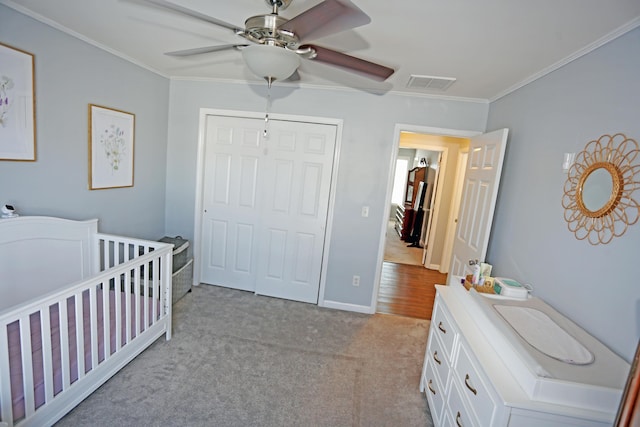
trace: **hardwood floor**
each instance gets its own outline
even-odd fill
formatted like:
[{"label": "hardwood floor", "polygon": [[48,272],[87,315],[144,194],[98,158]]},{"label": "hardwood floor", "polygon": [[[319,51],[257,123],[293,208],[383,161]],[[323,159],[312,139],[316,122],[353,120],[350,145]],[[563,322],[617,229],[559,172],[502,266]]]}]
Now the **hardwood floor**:
[{"label": "hardwood floor", "polygon": [[435,297],[435,284],[446,284],[447,275],[434,270],[430,270],[420,266],[401,264],[384,261],[382,271],[377,307],[377,312],[430,320]]}]

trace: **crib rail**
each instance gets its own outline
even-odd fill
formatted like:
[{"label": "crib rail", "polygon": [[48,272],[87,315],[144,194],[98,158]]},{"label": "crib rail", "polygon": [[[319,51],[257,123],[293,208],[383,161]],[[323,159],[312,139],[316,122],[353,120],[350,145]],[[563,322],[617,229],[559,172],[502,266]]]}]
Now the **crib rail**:
[{"label": "crib rail", "polygon": [[171,286],[172,266],[171,245],[98,233],[94,237],[94,276],[90,278],[0,313],[0,425],[47,425],[55,422],[160,336],[165,333],[167,340],[171,338]]}]

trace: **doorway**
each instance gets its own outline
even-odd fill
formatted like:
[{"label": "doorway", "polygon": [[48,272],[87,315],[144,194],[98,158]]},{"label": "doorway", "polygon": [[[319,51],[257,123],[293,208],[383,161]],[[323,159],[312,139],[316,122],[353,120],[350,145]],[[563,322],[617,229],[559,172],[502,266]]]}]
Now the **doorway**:
[{"label": "doorway", "polygon": [[[399,206],[397,196],[402,180],[396,176],[392,193],[396,195],[389,203],[389,220],[383,237],[384,253],[380,271],[378,291],[376,295],[376,311],[386,313],[426,319],[430,318],[435,296],[435,284],[447,284],[448,262],[451,245],[447,243],[454,235],[450,225],[455,222],[456,197],[460,197],[456,190],[459,169],[465,169],[458,164],[467,160],[463,155],[469,148],[469,137],[476,133],[427,128],[405,127],[398,125],[396,129],[397,151],[393,166],[397,171],[404,160],[408,159],[408,176],[405,180],[405,188],[413,183],[410,174],[412,167],[426,167],[423,180],[431,197],[427,197],[420,213],[423,219],[419,235],[412,240],[403,239],[403,233],[398,231],[398,224],[402,211],[417,206],[404,199],[405,206]],[[414,209],[413,215],[418,214],[418,210]]]}]

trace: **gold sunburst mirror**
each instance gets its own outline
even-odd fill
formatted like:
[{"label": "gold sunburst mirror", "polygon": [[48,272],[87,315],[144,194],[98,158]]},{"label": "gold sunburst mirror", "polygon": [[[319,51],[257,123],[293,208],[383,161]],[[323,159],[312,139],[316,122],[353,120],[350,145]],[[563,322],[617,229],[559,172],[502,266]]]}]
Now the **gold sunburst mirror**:
[{"label": "gold sunburst mirror", "polygon": [[640,165],[636,161],[640,153],[638,142],[619,133],[614,135],[603,135],[598,140],[590,141],[576,157],[575,161],[569,170],[567,179],[565,183],[562,204],[565,210],[564,216],[570,230],[580,240],[586,239],[593,245],[609,243],[614,237],[618,237],[625,233],[628,227],[636,223],[640,216],[640,205],[633,197],[633,193],[640,188]]}]

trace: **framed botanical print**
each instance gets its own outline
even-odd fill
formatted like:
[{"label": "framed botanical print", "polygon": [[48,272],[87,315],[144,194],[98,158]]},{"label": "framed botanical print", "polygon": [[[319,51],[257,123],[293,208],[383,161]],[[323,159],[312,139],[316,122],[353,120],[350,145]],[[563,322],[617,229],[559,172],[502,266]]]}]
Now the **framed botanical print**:
[{"label": "framed botanical print", "polygon": [[126,187],[132,187],[134,174],[134,148],[135,116],[131,113],[91,104],[89,108],[89,189],[93,190]]},{"label": "framed botanical print", "polygon": [[27,161],[36,161],[35,109],[34,56],[28,52],[0,43],[0,160]]}]

